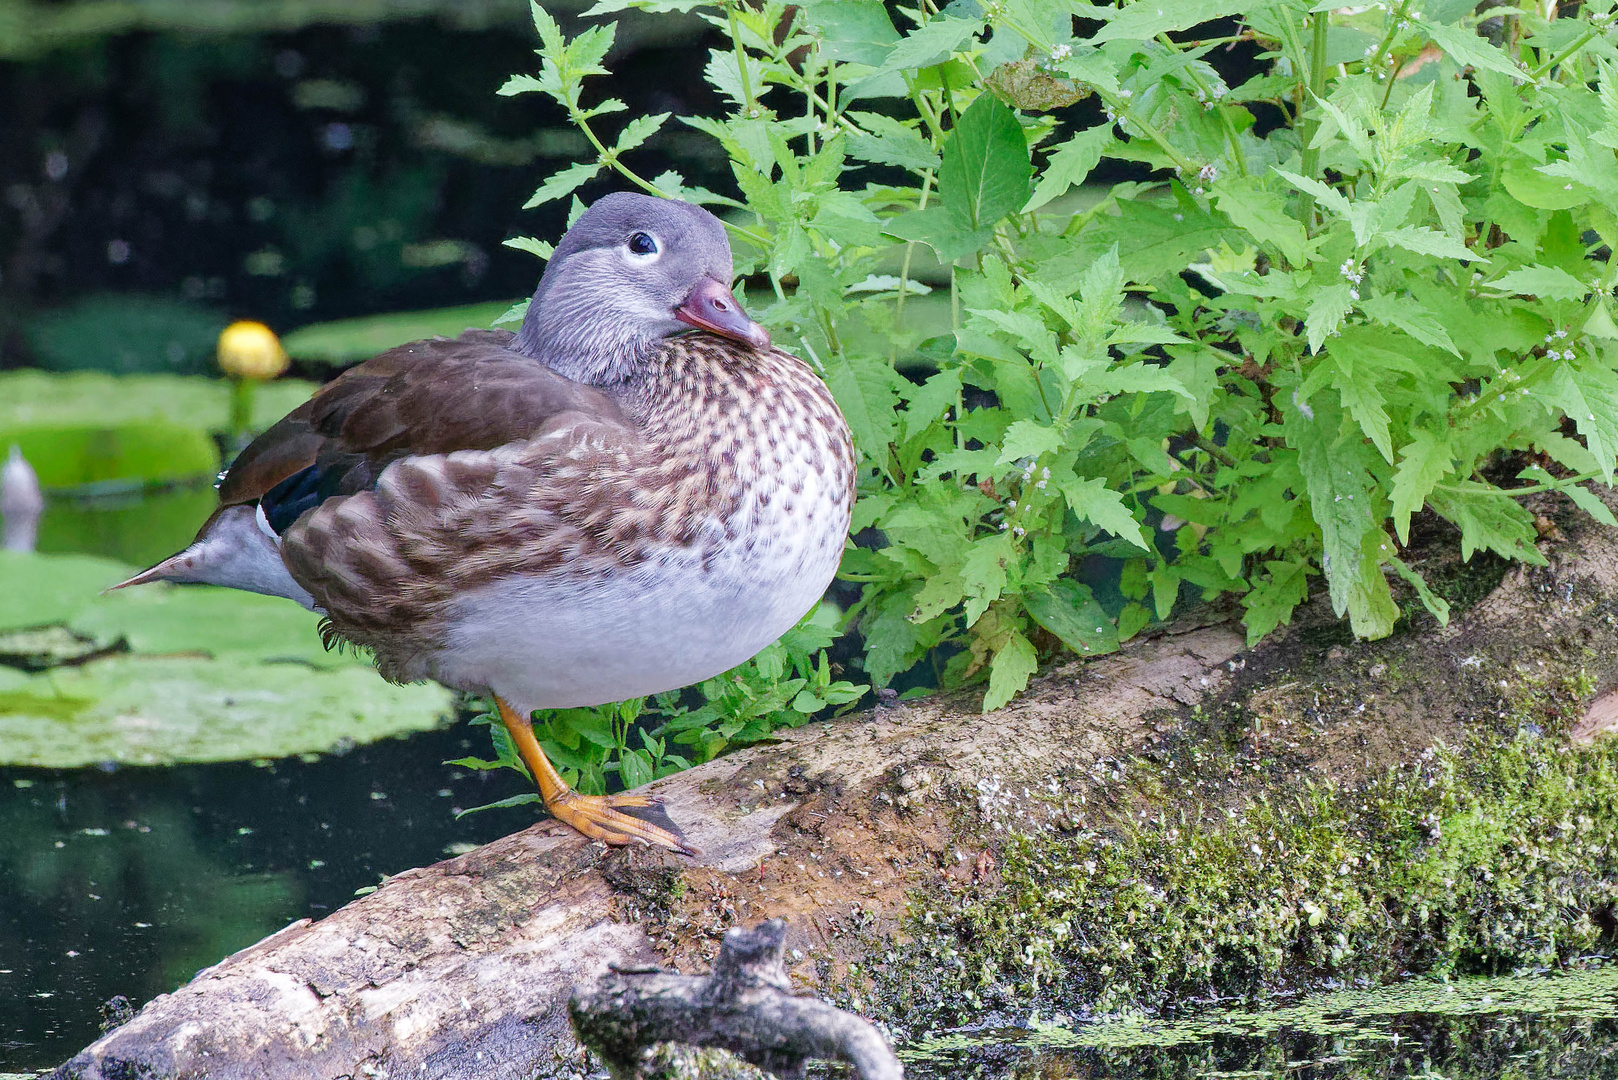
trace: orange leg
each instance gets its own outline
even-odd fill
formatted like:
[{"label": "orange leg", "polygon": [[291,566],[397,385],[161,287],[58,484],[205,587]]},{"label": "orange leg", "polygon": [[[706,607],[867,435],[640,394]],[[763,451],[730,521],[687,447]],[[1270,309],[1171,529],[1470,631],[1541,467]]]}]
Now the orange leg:
[{"label": "orange leg", "polygon": [[548,812],[590,838],[616,845],[636,843],[659,846],[688,855],[699,855],[699,851],[686,842],[681,832],[662,809],[662,800],[656,796],[627,794],[604,796],[589,796],[578,793],[566,784],[548,760],[534,735],[529,720],[520,716],[502,699],[494,697],[500,716],[520,756],[532,774]]}]

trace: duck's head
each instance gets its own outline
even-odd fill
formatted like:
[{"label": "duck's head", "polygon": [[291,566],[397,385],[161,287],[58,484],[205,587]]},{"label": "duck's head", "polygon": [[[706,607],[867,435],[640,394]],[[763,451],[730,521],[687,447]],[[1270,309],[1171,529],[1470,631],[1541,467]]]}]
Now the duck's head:
[{"label": "duck's head", "polygon": [[706,210],[685,202],[628,193],[614,193],[592,204],[558,243],[533,298],[517,340],[517,349],[576,381],[602,385],[625,379],[661,340],[697,327],[757,349],[769,347],[769,333],[746,316],[730,291],[732,256],[722,223]]}]

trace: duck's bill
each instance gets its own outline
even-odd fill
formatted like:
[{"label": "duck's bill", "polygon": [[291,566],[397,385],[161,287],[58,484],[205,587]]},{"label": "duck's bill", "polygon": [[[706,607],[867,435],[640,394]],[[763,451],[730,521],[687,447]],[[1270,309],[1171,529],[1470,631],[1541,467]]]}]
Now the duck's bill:
[{"label": "duck's bill", "polygon": [[710,278],[696,288],[674,313],[677,319],[691,326],[712,332],[762,350],[770,348],[770,336],[764,328],[747,317],[726,284]]}]

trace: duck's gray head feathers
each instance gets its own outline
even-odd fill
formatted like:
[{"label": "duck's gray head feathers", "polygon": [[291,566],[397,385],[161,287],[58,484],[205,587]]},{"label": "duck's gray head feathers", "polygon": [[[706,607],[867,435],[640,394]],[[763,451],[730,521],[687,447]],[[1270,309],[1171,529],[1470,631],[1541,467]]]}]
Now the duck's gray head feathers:
[{"label": "duck's gray head feathers", "polygon": [[734,267],[723,225],[714,215],[690,203],[630,193],[614,193],[592,204],[558,243],[536,291],[516,343],[517,349],[576,381],[605,386],[631,376],[637,363],[661,340],[696,326],[757,347],[768,346],[768,335],[744,316],[728,289]]}]

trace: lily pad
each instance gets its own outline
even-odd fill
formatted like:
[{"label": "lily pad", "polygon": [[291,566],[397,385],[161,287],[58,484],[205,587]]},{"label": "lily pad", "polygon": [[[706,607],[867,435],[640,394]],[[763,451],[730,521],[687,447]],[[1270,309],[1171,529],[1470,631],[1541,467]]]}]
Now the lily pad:
[{"label": "lily pad", "polygon": [[[156,374],[118,376],[99,372],[60,374],[25,369],[0,373],[0,427],[58,423],[84,423],[87,417],[102,425],[112,426],[133,421],[162,420],[210,431],[223,430],[229,425],[230,383],[223,379]],[[280,379],[260,384],[253,395],[252,428],[262,430],[310,397],[317,386],[302,380]]]},{"label": "lily pad", "polygon": [[38,367],[59,371],[96,370],[115,372],[157,372],[199,375],[211,366],[216,338],[229,320],[221,312],[174,298],[128,294],[97,294],[81,298],[61,308],[38,315],[24,329]]},{"label": "lily pad", "polygon": [[341,365],[362,361],[396,346],[436,336],[455,337],[468,328],[488,328],[512,306],[509,301],[500,301],[409,312],[393,313],[312,324],[287,334],[281,341],[289,355],[301,359]]},{"label": "lily pad", "polygon": [[357,664],[324,671],[299,662],[249,661],[235,655],[221,662],[197,657],[126,654],[35,675],[0,679],[0,764],[68,768],[106,761],[143,765],[270,758],[343,749],[396,734],[432,729],[453,711],[451,692],[432,685],[394,686]]},{"label": "lily pad", "polygon": [[137,567],[150,565],[185,547],[218,503],[211,476],[204,481],[112,497],[84,498],[58,495],[49,498],[39,528],[37,549],[42,552],[92,554]]},{"label": "lily pad", "polygon": [[108,425],[101,422],[0,424],[0,447],[18,446],[46,489],[74,488],[116,481],[172,483],[215,475],[220,465],[217,446],[204,428],[157,419]]},{"label": "lily pad", "polygon": [[154,584],[123,590],[89,602],[66,620],[70,631],[102,642],[123,638],[134,652],[145,654],[195,654],[217,659],[234,658],[301,664],[308,668],[329,669],[358,666],[370,670],[369,659],[352,651],[325,650],[318,632],[319,616],[289,600],[209,586]]},{"label": "lily pad", "polygon": [[[453,693],[435,685],[393,686],[380,679],[364,656],[322,649],[316,615],[289,601],[207,586],[150,585],[101,596],[100,590],[132,574],[133,567],[94,557],[0,552],[0,635],[17,646],[19,662],[0,665],[0,763],[65,768],[105,761],[141,764],[235,760],[335,750],[382,737],[433,728],[453,711]],[[82,660],[92,644],[103,651],[121,642],[129,651]],[[55,654],[61,665],[35,673],[23,669],[42,666]],[[66,639],[83,644],[85,654],[59,648]],[[58,627],[25,635],[16,631],[39,627]]]},{"label": "lily pad", "polygon": [[45,555],[0,551],[0,625],[0,631],[66,623],[71,616],[93,601],[101,590],[131,575],[136,570],[124,564],[91,556],[65,555]]}]

